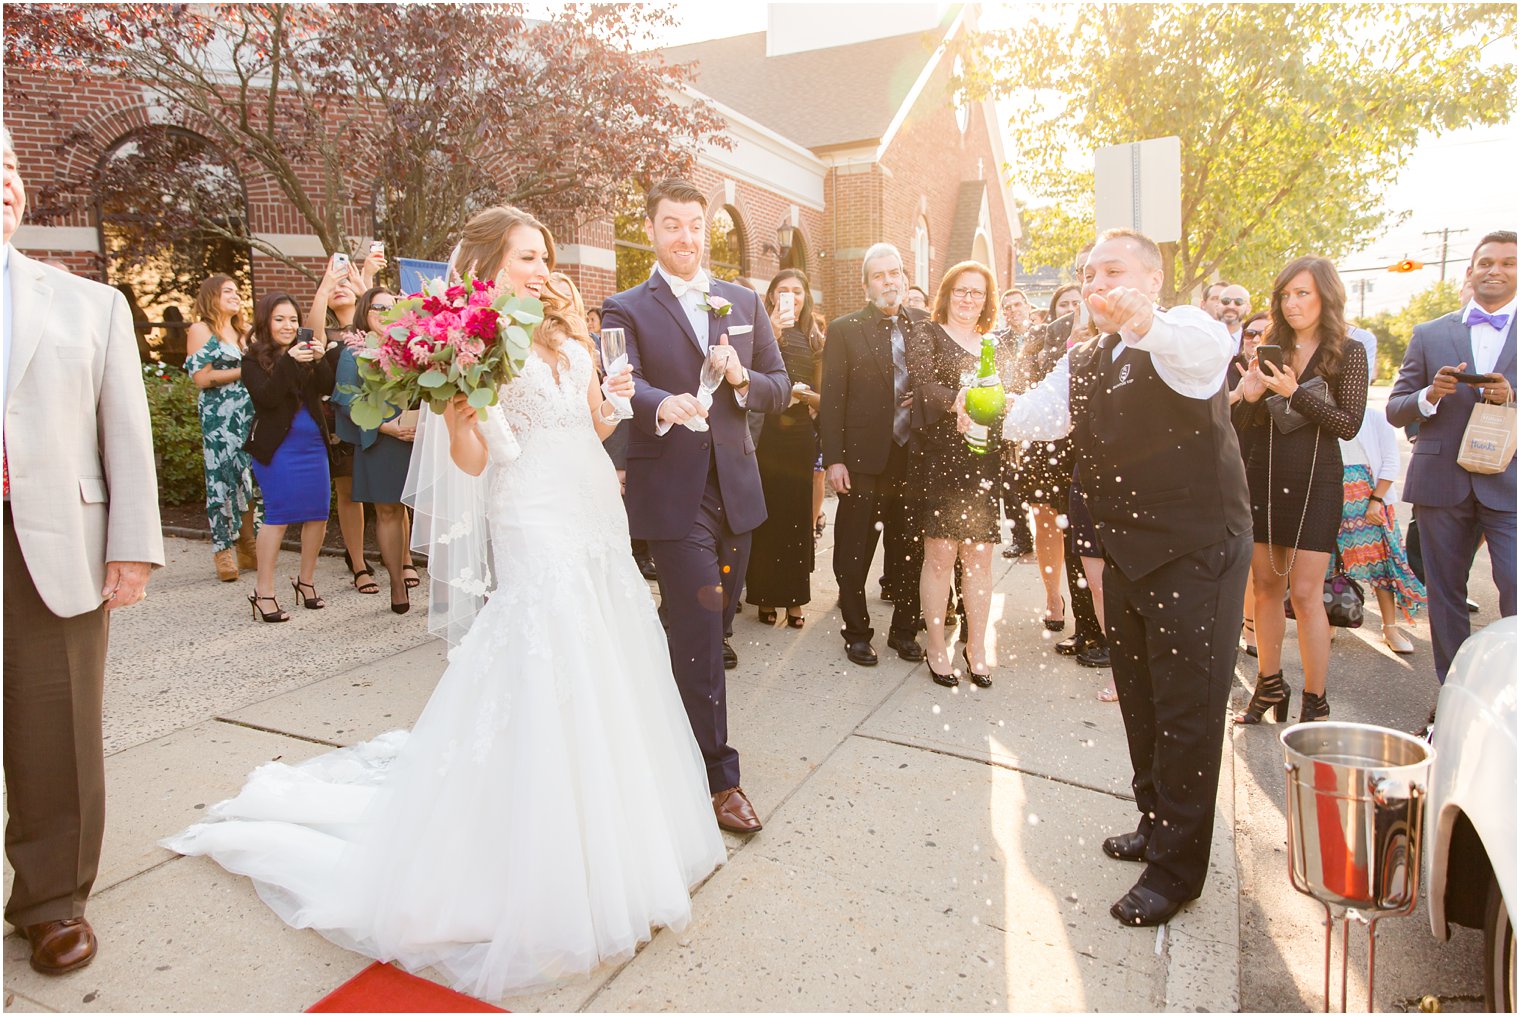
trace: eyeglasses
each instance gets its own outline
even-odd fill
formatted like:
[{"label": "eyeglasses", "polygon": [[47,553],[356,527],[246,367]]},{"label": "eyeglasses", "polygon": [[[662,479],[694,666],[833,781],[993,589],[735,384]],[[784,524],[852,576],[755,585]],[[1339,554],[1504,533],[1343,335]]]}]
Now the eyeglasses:
[{"label": "eyeglasses", "polygon": [[963,288],[956,288],[951,291],[951,295],[954,299],[961,300],[973,299],[977,301],[981,301],[985,299],[986,293],[982,290]]},{"label": "eyeglasses", "polygon": [[1248,302],[1246,298],[1235,298],[1221,297],[1219,301],[1222,304],[1231,304],[1240,306],[1244,306]]}]

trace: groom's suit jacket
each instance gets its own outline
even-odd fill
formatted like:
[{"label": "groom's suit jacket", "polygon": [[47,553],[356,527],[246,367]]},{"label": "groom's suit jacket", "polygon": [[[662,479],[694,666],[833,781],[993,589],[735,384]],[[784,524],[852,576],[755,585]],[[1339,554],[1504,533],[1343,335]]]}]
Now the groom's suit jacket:
[{"label": "groom's suit jacket", "polygon": [[635,383],[633,427],[628,439],[626,497],[632,538],[669,541],[686,537],[694,527],[709,473],[715,463],[728,527],[735,533],[747,533],[765,521],[766,513],[753,442],[747,424],[747,412],[780,413],[791,399],[791,382],[758,294],[747,288],[713,279],[710,293],[731,303],[729,314],[709,317],[709,337],[714,345],[724,333],[751,375],[746,404],[741,407],[726,382],[716,393],[707,420],[710,430],[698,433],[677,424],[662,436],[657,433],[656,413],[661,402],[672,394],[697,393],[705,352],[683,309],[658,271],[646,283],[608,298],[603,305],[603,328],[624,328]]},{"label": "groom's suit jacket", "polygon": [[4,411],[7,465],[11,484],[10,502],[16,537],[40,598],[57,617],[73,617],[99,608],[107,561],[165,563],[148,403],[130,315],[122,295],[107,286],[47,266],[10,249],[12,339]]},{"label": "groom's suit jacket", "polygon": [[[1463,323],[1461,310],[1431,321],[1415,326],[1411,341],[1386,405],[1386,417],[1393,426],[1400,427],[1419,421],[1420,429],[1404,483],[1403,498],[1406,502],[1431,507],[1449,507],[1463,503],[1470,490],[1478,502],[1492,509],[1513,512],[1516,506],[1516,462],[1499,474],[1469,473],[1456,462],[1469,419],[1479,399],[1476,388],[1463,384],[1439,402],[1437,412],[1428,418],[1421,415],[1417,399],[1442,366],[1468,364],[1468,370],[1475,370],[1470,328]],[[1516,321],[1510,321],[1494,370],[1506,378],[1513,389],[1516,385]]]}]

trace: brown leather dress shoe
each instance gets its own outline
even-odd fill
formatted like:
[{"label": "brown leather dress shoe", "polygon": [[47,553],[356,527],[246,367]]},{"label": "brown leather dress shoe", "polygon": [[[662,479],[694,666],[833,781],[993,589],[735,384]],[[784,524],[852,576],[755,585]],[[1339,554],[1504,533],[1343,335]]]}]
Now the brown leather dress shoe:
[{"label": "brown leather dress shoe", "polygon": [[717,821],[720,828],[734,833],[747,834],[759,831],[762,825],[751,803],[741,788],[735,787],[714,794],[712,799]]},{"label": "brown leather dress shoe", "polygon": [[30,964],[39,974],[60,975],[80,969],[89,964],[97,954],[98,940],[89,922],[83,916],[64,920],[47,922],[26,926],[23,931],[31,946]]}]

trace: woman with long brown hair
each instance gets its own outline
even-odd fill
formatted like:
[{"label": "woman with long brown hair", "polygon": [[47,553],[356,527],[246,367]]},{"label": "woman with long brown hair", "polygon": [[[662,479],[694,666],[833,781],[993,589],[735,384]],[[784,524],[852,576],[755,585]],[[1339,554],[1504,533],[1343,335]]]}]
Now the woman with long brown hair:
[{"label": "woman with long brown hair", "polygon": [[200,286],[194,304],[196,320],[188,330],[185,369],[198,389],[198,404],[203,443],[207,517],[210,525],[216,574],[223,581],[236,581],[240,569],[255,569],[255,498],[249,456],[244,448],[253,420],[254,410],[242,378],[246,326],[242,316],[242,301],[237,282],[226,274],[209,276]]},{"label": "woman with long brown hair", "polygon": [[289,620],[274,597],[274,571],[287,525],[301,524],[301,551],[299,576],[290,582],[305,609],[320,609],[326,605],[313,586],[314,571],[329,516],[331,488],[323,398],[333,392],[335,377],[331,361],[324,356],[324,346],[314,339],[300,341],[300,314],[294,298],[283,292],[267,293],[257,302],[243,376],[255,409],[255,421],[247,445],[265,502],[265,520],[257,540],[258,571],[255,592],[248,597],[255,617],[269,623]]},{"label": "woman with long brown hair", "polygon": [[1326,719],[1330,714],[1325,688],[1330,642],[1329,625],[1322,596],[1324,579],[1336,549],[1344,502],[1340,441],[1354,439],[1362,424],[1368,385],[1367,353],[1359,343],[1347,340],[1344,287],[1329,259],[1308,255],[1291,261],[1278,275],[1272,289],[1270,342],[1258,347],[1251,367],[1237,386],[1241,396],[1233,411],[1244,442],[1250,447],[1247,469],[1253,516],[1255,544],[1251,569],[1255,595],[1259,675],[1249,707],[1235,722],[1256,725],[1270,708],[1280,722],[1287,717],[1292,689],[1284,682],[1281,659],[1286,622],[1283,606],[1285,594],[1290,598],[1296,619],[1305,686],[1299,721]]},{"label": "woman with long brown hair", "polygon": [[746,600],[757,607],[760,623],[775,624],[777,607],[785,607],[788,627],[803,628],[803,607],[811,600],[810,577],[814,562],[812,500],[814,464],[817,458],[817,435],[813,420],[820,399],[822,337],[814,323],[813,302],[807,275],[796,269],[784,269],[772,279],[763,298],[792,384],[792,402],[784,412],[766,415],[755,450],[767,511],[766,520],[754,532],[745,585]]}]

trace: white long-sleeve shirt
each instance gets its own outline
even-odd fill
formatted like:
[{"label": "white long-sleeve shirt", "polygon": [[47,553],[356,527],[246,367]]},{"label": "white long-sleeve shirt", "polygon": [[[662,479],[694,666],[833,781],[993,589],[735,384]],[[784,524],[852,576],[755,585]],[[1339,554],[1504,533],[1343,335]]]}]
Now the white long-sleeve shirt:
[{"label": "white long-sleeve shirt", "polygon": [[[1142,337],[1122,328],[1118,335],[1122,343],[1113,348],[1114,361],[1123,363],[1123,357],[1139,355],[1131,350],[1148,353],[1159,377],[1178,394],[1195,399],[1208,399],[1221,389],[1235,346],[1226,327],[1199,308],[1185,305],[1164,311],[1157,309],[1149,332]],[[1056,440],[1067,436],[1071,429],[1070,402],[1070,369],[1068,352],[1041,383],[1015,399],[1005,418],[1003,433],[1006,440]]]},{"label": "white long-sleeve shirt", "polygon": [[1396,484],[1400,478],[1401,464],[1397,434],[1381,409],[1368,406],[1360,429],[1354,441],[1340,441],[1343,466],[1366,465],[1372,473],[1374,484],[1383,480],[1388,480]]}]

